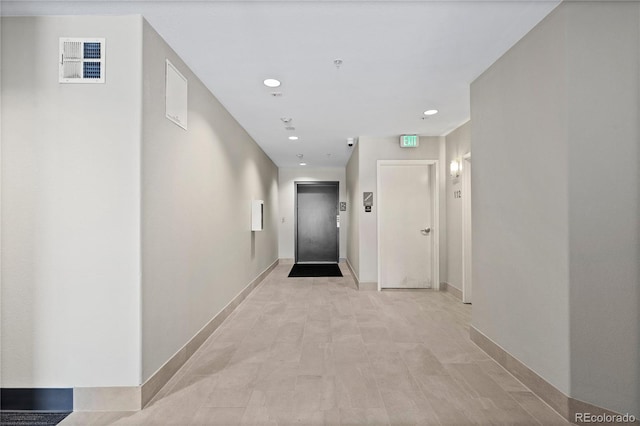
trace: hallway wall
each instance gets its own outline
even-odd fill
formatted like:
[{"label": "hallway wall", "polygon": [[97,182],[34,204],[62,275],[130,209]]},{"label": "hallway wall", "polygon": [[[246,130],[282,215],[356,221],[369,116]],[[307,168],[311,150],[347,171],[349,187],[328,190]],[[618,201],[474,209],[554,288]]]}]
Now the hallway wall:
[{"label": "hallway wall", "polygon": [[473,83],[471,89],[474,189],[472,201],[472,269],[474,284],[472,325],[567,395],[570,391],[569,317],[568,190],[567,174],[568,150],[566,139],[566,82],[564,58],[567,51],[563,39],[564,9],[558,8],[548,16]]},{"label": "hallway wall", "polygon": [[[359,137],[358,166],[360,193],[356,195],[354,207],[360,209],[359,220],[359,278],[361,282],[370,282],[377,283],[378,279],[377,250],[377,160],[416,159],[424,159],[439,160],[440,178],[440,271],[444,271],[446,266],[446,216],[444,158],[445,152],[444,137],[429,137],[421,136],[419,147],[415,148],[400,148],[398,137],[377,138]],[[374,193],[374,201],[371,213],[364,213],[361,196],[364,191]]]},{"label": "hallway wall", "polygon": [[[143,382],[173,355],[246,286],[278,258],[278,171],[276,166],[177,55],[145,20],[143,38],[143,66],[144,74],[142,153],[142,362]],[[165,58],[169,59],[188,80],[188,131],[165,119],[164,103]],[[251,202],[254,198],[264,200],[264,231],[251,232]]]},{"label": "hallway wall", "polygon": [[[278,231],[279,258],[291,259],[295,258],[295,186],[294,181],[339,181],[339,201],[346,201],[346,191],[345,168],[308,168],[303,166],[295,168],[280,168],[278,172],[279,190],[278,198],[279,202]],[[340,259],[346,258],[346,249],[350,207],[348,206],[347,211],[339,212],[341,225],[340,231],[339,254]]]},{"label": "hallway wall", "polygon": [[473,263],[474,285],[473,326],[568,396],[615,412],[640,415],[640,277],[638,267],[640,240],[640,177],[638,173],[640,98],[640,5],[635,2],[564,2],[472,84],[471,93],[474,186],[473,209]]},{"label": "hallway wall", "polygon": [[[139,266],[140,244],[139,200],[142,69],[140,53],[142,19],[138,16],[123,17],[54,17],[2,18],[2,288],[1,336],[2,340],[2,387],[53,387],[139,385],[140,377],[140,321]],[[102,84],[58,84],[59,37],[106,37],[106,82]]]},{"label": "hallway wall", "polygon": [[[81,17],[2,18],[2,306],[2,387],[88,387],[92,388],[123,387],[133,391],[152,375],[265,269],[277,260],[278,179],[276,166],[159,36],[140,16],[118,17]],[[106,37],[106,82],[102,84],[58,84],[58,49],[59,37]],[[169,58],[189,80],[188,131],[181,129],[165,118],[165,58]],[[251,232],[251,199],[265,199],[265,231]]]},{"label": "hallway wall", "polygon": [[471,122],[468,121],[445,136],[446,146],[445,172],[446,180],[446,242],[447,252],[443,253],[446,263],[446,268],[441,275],[441,281],[445,281],[462,292],[463,247],[462,242],[463,234],[462,230],[463,198],[469,195],[462,193],[462,198],[454,198],[454,191],[462,191],[463,169],[458,179],[452,179],[449,172],[450,161],[456,160],[464,167],[463,156],[471,151]]},{"label": "hallway wall", "polygon": [[350,214],[349,215],[347,241],[347,259],[357,279],[359,280],[359,268],[360,262],[359,258],[360,252],[360,241],[359,224],[361,212],[362,201],[359,180],[359,143],[356,143],[354,147],[350,158],[347,164],[345,173],[347,194],[346,193],[347,208]]},{"label": "hallway wall", "polygon": [[640,2],[571,2],[564,6],[567,10],[567,46],[568,144],[569,212],[571,368],[571,389],[573,397],[623,413],[629,412],[640,418],[640,134]]}]

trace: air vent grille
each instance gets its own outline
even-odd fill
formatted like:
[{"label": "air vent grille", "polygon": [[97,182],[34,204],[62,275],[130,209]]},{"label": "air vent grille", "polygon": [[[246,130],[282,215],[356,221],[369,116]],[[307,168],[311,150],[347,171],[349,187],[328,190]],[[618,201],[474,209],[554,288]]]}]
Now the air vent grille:
[{"label": "air vent grille", "polygon": [[84,45],[84,58],[87,59],[100,59],[101,57],[101,44],[98,42],[85,42]]},{"label": "air vent grille", "polygon": [[82,42],[76,41],[67,41],[63,43],[63,52],[64,56],[68,61],[73,59],[80,60],[82,57],[81,53],[82,47]]},{"label": "air vent grille", "polygon": [[100,62],[84,62],[83,67],[83,77],[85,78],[94,79],[98,78],[98,80],[101,76],[100,67]]},{"label": "air vent grille", "polygon": [[99,38],[83,39],[79,38],[60,38],[60,50],[59,83],[105,83],[105,38]]}]

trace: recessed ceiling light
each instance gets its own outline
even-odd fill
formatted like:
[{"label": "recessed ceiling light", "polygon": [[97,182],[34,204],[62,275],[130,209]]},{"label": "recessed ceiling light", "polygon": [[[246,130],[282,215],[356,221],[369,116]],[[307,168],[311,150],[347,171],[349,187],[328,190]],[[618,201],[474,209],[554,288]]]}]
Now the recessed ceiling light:
[{"label": "recessed ceiling light", "polygon": [[278,87],[282,84],[281,83],[279,80],[269,78],[271,79],[265,79],[263,83],[264,83],[265,86],[273,88]]},{"label": "recessed ceiling light", "polygon": [[297,140],[300,139],[296,136],[289,136],[288,139],[291,140]]},{"label": "recessed ceiling light", "polygon": [[306,162],[302,162],[298,164],[301,166],[305,166],[308,164]]},{"label": "recessed ceiling light", "polygon": [[423,114],[427,116],[434,115],[438,113],[438,110],[436,109],[431,109],[429,110],[425,110]]}]

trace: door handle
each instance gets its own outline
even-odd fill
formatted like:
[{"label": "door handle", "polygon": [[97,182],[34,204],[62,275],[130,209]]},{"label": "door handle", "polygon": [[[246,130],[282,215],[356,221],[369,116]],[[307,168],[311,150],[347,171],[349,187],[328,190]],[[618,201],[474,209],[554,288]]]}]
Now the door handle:
[{"label": "door handle", "polygon": [[424,236],[425,234],[425,236],[430,234],[431,230],[431,228],[429,227],[422,229],[420,231]]}]

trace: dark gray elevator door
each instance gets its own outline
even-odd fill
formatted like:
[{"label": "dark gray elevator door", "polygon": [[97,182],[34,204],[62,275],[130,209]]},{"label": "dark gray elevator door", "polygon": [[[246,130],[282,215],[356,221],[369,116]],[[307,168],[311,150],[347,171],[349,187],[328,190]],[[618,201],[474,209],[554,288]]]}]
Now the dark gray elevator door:
[{"label": "dark gray elevator door", "polygon": [[338,240],[339,230],[337,226],[338,204],[338,182],[329,183],[296,183],[296,202],[297,210],[296,219],[297,223],[296,248],[296,262],[338,262]]}]

